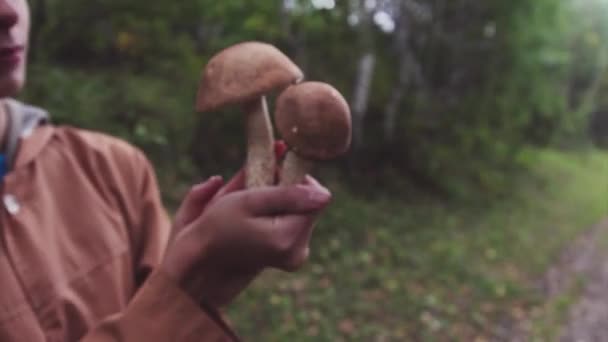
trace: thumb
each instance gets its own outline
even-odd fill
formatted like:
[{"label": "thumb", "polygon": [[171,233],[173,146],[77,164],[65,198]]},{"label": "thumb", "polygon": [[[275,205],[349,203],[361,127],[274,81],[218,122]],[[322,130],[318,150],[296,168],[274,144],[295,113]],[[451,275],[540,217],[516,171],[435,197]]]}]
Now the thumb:
[{"label": "thumb", "polygon": [[297,185],[286,187],[265,187],[253,189],[240,194],[244,197],[243,205],[245,210],[254,216],[268,216],[279,215],[302,214],[318,211],[326,206],[331,201],[331,193],[323,188],[317,188],[305,185]]}]

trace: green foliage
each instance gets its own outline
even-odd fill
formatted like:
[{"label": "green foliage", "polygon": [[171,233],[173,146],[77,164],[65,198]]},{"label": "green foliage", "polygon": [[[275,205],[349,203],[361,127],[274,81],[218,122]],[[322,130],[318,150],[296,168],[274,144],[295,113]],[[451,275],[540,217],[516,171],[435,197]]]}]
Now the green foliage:
[{"label": "green foliage", "polygon": [[[44,98],[44,108],[50,111],[52,120],[56,123],[75,126],[108,133],[130,141],[144,150],[157,167],[157,171],[163,185],[163,189],[168,191],[183,183],[186,178],[191,182],[198,178],[191,159],[184,153],[191,147],[193,130],[190,128],[198,122],[192,106],[195,90],[179,84],[168,83],[156,77],[130,74],[110,69],[78,69],[46,64],[36,64],[31,69],[28,87],[22,96],[26,99]],[[165,193],[170,198],[171,193]]]},{"label": "green foliage", "polygon": [[175,173],[175,180],[192,173],[192,164],[203,174],[238,168],[243,158],[242,116],[233,108],[202,115],[193,112],[194,96],[201,70],[210,56],[226,46],[250,39],[274,43],[304,69],[308,79],[326,81],[336,86],[351,102],[360,54],[372,50],[377,59],[365,128],[365,147],[360,145],[342,169],[357,182],[371,174],[398,173],[429,189],[461,197],[474,197],[477,192],[498,193],[508,189],[508,173],[521,167],[519,153],[527,145],[564,143],[565,139],[581,140],[588,115],[597,99],[589,85],[608,31],[600,18],[570,26],[575,15],[594,13],[599,4],[575,7],[558,0],[521,1],[428,1],[433,20],[396,19],[397,29],[409,24],[409,47],[421,71],[422,80],[404,88],[397,120],[397,139],[387,143],[382,122],[385,107],[395,89],[402,48],[396,34],[384,33],[363,19],[357,27],[348,24],[354,12],[347,2],[338,2],[333,10],[316,10],[310,1],[295,1],[296,7],[288,12],[280,2],[185,0],[178,3],[111,0],[86,1],[33,1],[34,18],[32,84],[24,98],[52,109],[56,121],[101,129],[128,139],[144,147],[160,166]]}]

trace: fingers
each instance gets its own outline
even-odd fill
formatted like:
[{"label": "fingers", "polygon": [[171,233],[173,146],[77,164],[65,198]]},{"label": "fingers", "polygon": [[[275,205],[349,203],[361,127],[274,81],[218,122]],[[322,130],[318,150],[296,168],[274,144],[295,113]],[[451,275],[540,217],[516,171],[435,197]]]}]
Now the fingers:
[{"label": "fingers", "polygon": [[189,202],[196,202],[200,203],[209,201],[218,191],[224,183],[222,176],[212,176],[206,181],[202,183],[195,185],[191,190],[185,199]]},{"label": "fingers", "polygon": [[178,229],[194,221],[202,212],[210,201],[211,201],[223,184],[223,179],[219,176],[213,176],[206,181],[192,187],[182,203],[175,216],[175,225]]},{"label": "fingers", "polygon": [[280,269],[290,272],[294,271],[301,267],[308,258],[310,251],[309,247],[312,236],[313,231],[315,227],[316,215],[313,215],[309,221],[308,229],[303,229],[300,234],[296,239],[295,243],[292,248],[292,252],[290,253],[288,258],[284,262],[284,266]]},{"label": "fingers", "polygon": [[265,187],[254,189],[241,193],[242,201],[245,211],[253,216],[265,216],[286,214],[288,215],[309,213],[323,209],[331,201],[331,193],[324,188],[302,185],[285,187]]},{"label": "fingers", "polygon": [[225,184],[223,188],[219,191],[215,197],[218,198],[233,192],[241,190],[245,188],[245,173],[244,169],[242,169],[236,173],[230,181]]},{"label": "fingers", "polygon": [[295,271],[307,260],[309,252],[309,244],[315,220],[322,210],[331,200],[331,193],[310,176],[302,184],[282,187],[264,187],[242,190],[244,183],[244,174],[242,170],[229,182],[216,192],[210,205],[203,215],[199,215],[200,222],[189,225],[195,233],[190,236],[204,242],[207,257],[214,256],[214,260],[221,260],[222,265],[227,268],[260,269],[266,267],[272,267],[287,271]]},{"label": "fingers", "polygon": [[329,193],[329,190],[315,179],[315,178],[309,175],[306,175],[304,180],[303,183],[303,184],[312,186],[313,187],[317,189],[321,189],[321,191],[328,191]]}]

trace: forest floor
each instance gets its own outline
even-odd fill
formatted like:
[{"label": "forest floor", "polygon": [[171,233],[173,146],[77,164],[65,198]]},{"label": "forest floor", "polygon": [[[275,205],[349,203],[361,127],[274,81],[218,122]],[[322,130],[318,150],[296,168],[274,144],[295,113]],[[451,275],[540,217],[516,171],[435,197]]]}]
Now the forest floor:
[{"label": "forest floor", "polygon": [[316,229],[308,265],[297,274],[268,271],[231,306],[227,313],[241,336],[250,341],[557,341],[608,341],[608,334],[594,340],[592,334],[608,331],[601,323],[608,321],[608,256],[601,253],[608,245],[608,221],[597,225],[608,212],[608,153],[596,151],[584,152],[536,151],[531,155],[536,161],[532,174],[511,187],[508,196],[476,207],[466,203],[409,202],[394,196],[367,197],[329,183],[334,193],[334,202]]},{"label": "forest floor", "polygon": [[608,218],[585,231],[564,248],[556,260],[536,284],[543,294],[542,305],[543,316],[539,318],[522,320],[506,328],[508,332],[501,336],[500,340],[516,342],[531,341],[592,342],[599,342],[608,341],[608,273]]},{"label": "forest floor", "polygon": [[593,342],[608,341],[608,254],[606,248],[608,244],[608,219],[584,235],[565,253],[566,259],[565,267],[556,267],[556,278],[558,282],[568,281],[568,279],[581,279],[584,285],[580,296],[570,310],[563,329],[560,333],[560,341]]}]

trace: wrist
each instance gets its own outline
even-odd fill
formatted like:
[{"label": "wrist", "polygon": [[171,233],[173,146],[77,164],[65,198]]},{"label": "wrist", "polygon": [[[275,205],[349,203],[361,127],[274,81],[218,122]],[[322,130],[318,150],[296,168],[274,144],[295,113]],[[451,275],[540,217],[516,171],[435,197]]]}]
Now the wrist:
[{"label": "wrist", "polygon": [[197,288],[197,278],[203,276],[201,271],[203,262],[204,250],[196,240],[190,239],[177,239],[169,247],[167,252],[160,266],[160,268],[165,274],[173,279],[180,288],[197,300],[199,292]]}]

